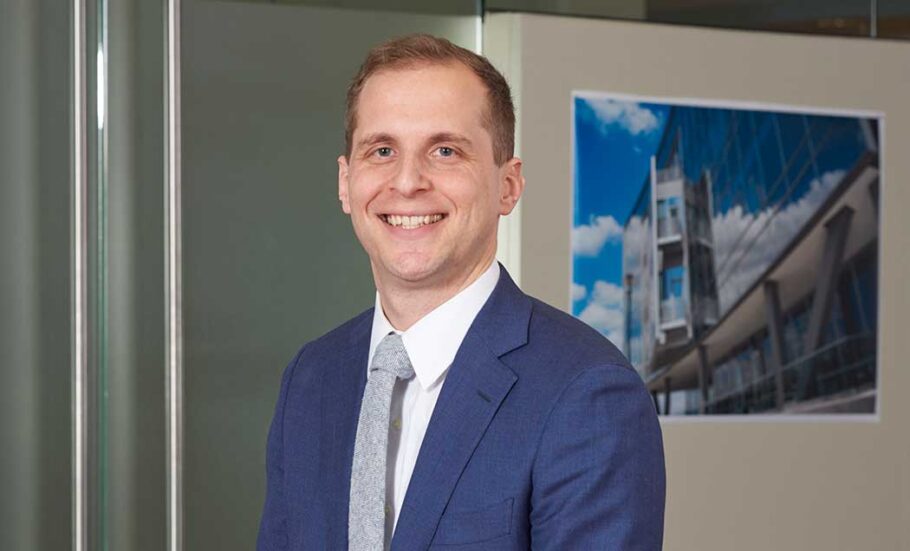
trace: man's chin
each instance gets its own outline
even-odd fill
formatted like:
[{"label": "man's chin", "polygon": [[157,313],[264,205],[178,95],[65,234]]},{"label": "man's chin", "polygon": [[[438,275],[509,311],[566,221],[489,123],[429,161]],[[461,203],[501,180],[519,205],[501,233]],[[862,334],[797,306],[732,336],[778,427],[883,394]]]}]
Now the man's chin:
[{"label": "man's chin", "polygon": [[418,286],[421,284],[431,284],[440,277],[441,267],[440,262],[434,262],[430,259],[405,258],[386,265],[386,271],[388,275],[404,284]]},{"label": "man's chin", "polygon": [[418,284],[434,280],[436,275],[436,270],[429,267],[415,266],[409,266],[394,269],[392,275],[397,279],[410,284]]}]

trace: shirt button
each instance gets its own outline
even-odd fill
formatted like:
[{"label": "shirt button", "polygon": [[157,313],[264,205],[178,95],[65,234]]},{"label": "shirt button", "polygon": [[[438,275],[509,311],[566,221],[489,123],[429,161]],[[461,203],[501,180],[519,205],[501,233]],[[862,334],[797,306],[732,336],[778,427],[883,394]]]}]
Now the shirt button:
[{"label": "shirt button", "polygon": [[396,419],[393,420],[392,424],[395,430],[400,430],[401,428],[401,420],[396,418]]},{"label": "shirt button", "polygon": [[387,505],[385,507],[385,514],[387,515],[391,515],[391,507]]}]

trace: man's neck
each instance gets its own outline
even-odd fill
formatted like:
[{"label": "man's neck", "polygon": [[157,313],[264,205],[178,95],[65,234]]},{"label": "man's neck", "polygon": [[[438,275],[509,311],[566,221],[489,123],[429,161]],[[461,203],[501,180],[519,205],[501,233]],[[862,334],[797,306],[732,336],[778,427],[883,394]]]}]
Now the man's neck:
[{"label": "man's neck", "polygon": [[380,281],[379,277],[374,278],[379,292],[381,305],[385,316],[396,330],[405,331],[422,318],[475,282],[491,265],[495,258],[491,258],[478,264],[474,269],[440,285],[423,287],[417,287],[397,284],[386,281]]}]

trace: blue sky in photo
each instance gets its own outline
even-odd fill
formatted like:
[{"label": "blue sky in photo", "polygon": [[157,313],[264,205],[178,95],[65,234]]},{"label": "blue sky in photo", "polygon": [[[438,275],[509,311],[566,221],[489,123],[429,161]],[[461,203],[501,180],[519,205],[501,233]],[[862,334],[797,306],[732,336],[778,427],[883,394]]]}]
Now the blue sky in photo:
[{"label": "blue sky in photo", "polygon": [[618,346],[622,347],[622,228],[633,207],[648,173],[650,157],[658,147],[669,112],[669,106],[614,99],[601,94],[578,94],[573,97],[574,107],[574,174],[573,267],[572,312],[607,336]]}]

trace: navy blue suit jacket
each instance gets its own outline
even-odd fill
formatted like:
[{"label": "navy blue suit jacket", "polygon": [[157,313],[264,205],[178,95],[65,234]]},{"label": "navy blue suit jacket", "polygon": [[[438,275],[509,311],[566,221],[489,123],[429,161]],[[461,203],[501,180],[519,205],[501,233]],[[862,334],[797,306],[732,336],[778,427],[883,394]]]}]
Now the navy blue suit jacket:
[{"label": "navy blue suit jacket", "polygon": [[[665,492],[664,462],[660,429],[653,404],[639,376],[610,342],[576,319],[522,293],[503,269],[497,286],[471,326],[451,366],[436,404],[406,493],[392,542],[392,550],[596,550],[656,550],[661,548]],[[349,486],[356,427],[365,383],[373,311],[368,310],[326,335],[305,345],[286,369],[267,443],[267,492],[258,540],[258,550],[347,550]]]}]

